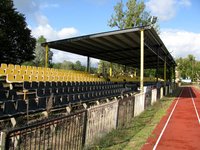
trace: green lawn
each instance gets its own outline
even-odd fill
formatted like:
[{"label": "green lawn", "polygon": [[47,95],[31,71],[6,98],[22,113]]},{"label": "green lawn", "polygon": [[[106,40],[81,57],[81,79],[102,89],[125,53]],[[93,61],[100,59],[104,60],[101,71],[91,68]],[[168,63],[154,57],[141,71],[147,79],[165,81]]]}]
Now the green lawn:
[{"label": "green lawn", "polygon": [[158,123],[159,123],[161,118],[166,114],[166,110],[167,110],[174,99],[178,94],[179,94],[180,90],[179,87],[174,93],[174,94],[164,98],[163,99],[158,101],[152,106],[151,106],[144,111],[141,115],[132,119],[131,122],[124,127],[119,129],[114,130],[108,134],[89,148],[89,149],[94,150],[119,150],[123,149],[128,150],[140,150],[143,145],[151,134],[154,129]]}]

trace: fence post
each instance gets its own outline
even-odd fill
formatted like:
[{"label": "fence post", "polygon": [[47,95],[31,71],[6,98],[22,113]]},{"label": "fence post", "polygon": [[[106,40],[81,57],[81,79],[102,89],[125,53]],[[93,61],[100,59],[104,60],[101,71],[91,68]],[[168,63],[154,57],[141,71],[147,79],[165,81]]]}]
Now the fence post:
[{"label": "fence post", "polygon": [[0,150],[6,150],[6,132],[0,132]]}]

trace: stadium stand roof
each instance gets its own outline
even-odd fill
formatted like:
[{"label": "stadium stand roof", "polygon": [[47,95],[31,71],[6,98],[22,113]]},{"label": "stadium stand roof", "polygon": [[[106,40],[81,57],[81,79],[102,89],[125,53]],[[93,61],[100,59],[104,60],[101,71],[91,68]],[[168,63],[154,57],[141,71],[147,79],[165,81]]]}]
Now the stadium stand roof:
[{"label": "stadium stand roof", "polygon": [[140,66],[140,32],[142,28],[144,31],[144,68],[152,68],[163,67],[166,58],[167,66],[175,66],[176,64],[173,58],[167,49],[157,33],[154,28],[150,26],[144,27],[139,27],[128,29],[105,32],[100,33],[81,36],[70,38],[55,41],[47,42],[42,44],[43,46],[48,45],[49,48],[51,48],[67,52],[69,52],[81,55],[99,59],[128,66],[139,68]]}]

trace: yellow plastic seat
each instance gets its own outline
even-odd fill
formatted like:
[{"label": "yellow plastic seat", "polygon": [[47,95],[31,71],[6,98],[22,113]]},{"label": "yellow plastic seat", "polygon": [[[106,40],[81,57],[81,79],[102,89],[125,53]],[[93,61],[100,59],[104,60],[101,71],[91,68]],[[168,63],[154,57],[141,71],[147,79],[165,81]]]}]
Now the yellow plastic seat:
[{"label": "yellow plastic seat", "polygon": [[44,76],[44,81],[49,81],[49,76]]},{"label": "yellow plastic seat", "polygon": [[38,75],[37,78],[38,81],[44,81],[44,76],[40,75]]},{"label": "yellow plastic seat", "polygon": [[27,70],[27,66],[22,65],[21,68],[21,70]]},{"label": "yellow plastic seat", "polygon": [[23,82],[23,76],[19,74],[18,74],[14,76],[16,77],[15,78],[16,82]]},{"label": "yellow plastic seat", "polygon": [[14,65],[14,69],[19,70],[21,70],[21,66],[19,65]]},{"label": "yellow plastic seat", "polygon": [[47,70],[43,72],[39,72],[40,76],[41,75],[49,76],[50,75],[50,71],[47,71]]},{"label": "yellow plastic seat", "polygon": [[33,70],[27,69],[26,72],[27,75],[33,75]]},{"label": "yellow plastic seat", "polygon": [[19,73],[22,75],[26,75],[27,70],[25,70],[21,69]]},{"label": "yellow plastic seat", "polygon": [[32,67],[32,70],[38,70],[38,67],[34,66],[30,66]]},{"label": "yellow plastic seat", "polygon": [[2,68],[0,68],[0,76],[5,76],[6,74],[4,69]]},{"label": "yellow plastic seat", "polygon": [[36,75],[30,75],[30,81],[38,81],[38,80]]},{"label": "yellow plastic seat", "polygon": [[14,64],[8,64],[8,68],[13,69],[15,68]]},{"label": "yellow plastic seat", "polygon": [[15,80],[15,78],[13,74],[7,74],[6,77],[6,82],[9,83],[13,83]]},{"label": "yellow plastic seat", "polygon": [[6,82],[9,83],[19,83],[23,82],[22,76],[20,75],[7,74],[6,78]]},{"label": "yellow plastic seat", "polygon": [[7,68],[6,70],[5,68],[5,73],[8,74],[13,74],[14,70],[13,72],[13,69]]},{"label": "yellow plastic seat", "polygon": [[13,74],[17,75],[21,74],[21,70],[15,69],[13,69]]},{"label": "yellow plastic seat", "polygon": [[39,74],[38,71],[39,70],[33,69],[32,72],[33,75],[38,75]]},{"label": "yellow plastic seat", "polygon": [[41,67],[37,67],[38,70],[43,70],[43,68]]},{"label": "yellow plastic seat", "polygon": [[30,76],[25,74],[23,76],[23,80],[26,81],[30,81]]},{"label": "yellow plastic seat", "polygon": [[32,66],[27,66],[27,70],[32,70]]},{"label": "yellow plastic seat", "polygon": [[44,71],[40,69],[39,71],[38,69],[38,74],[40,75],[44,75]]},{"label": "yellow plastic seat", "polygon": [[55,81],[55,76],[49,76],[49,81]]},{"label": "yellow plastic seat", "polygon": [[3,69],[4,69],[8,68],[7,64],[3,63],[1,65],[2,70]]}]

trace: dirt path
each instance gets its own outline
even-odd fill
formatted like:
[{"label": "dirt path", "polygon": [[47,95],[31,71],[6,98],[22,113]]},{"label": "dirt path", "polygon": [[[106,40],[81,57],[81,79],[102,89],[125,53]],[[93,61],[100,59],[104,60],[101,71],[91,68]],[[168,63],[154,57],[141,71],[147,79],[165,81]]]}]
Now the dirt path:
[{"label": "dirt path", "polygon": [[142,149],[145,150],[155,149],[162,150],[181,150],[185,149],[190,150],[195,150],[200,149],[200,121],[199,117],[200,113],[200,91],[191,87],[184,87],[178,98],[174,101],[168,110],[168,111],[167,115],[163,117],[161,121],[158,125],[154,131],[152,135],[147,141],[145,145],[144,145]]}]

